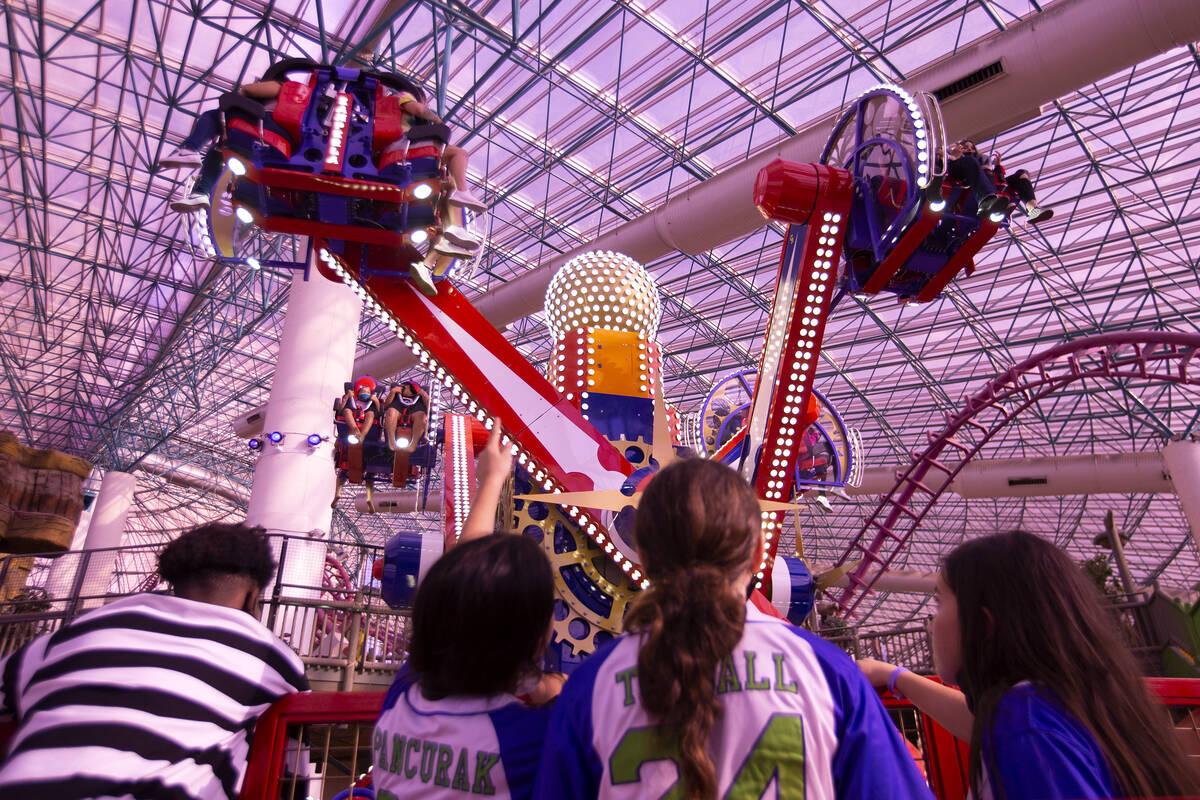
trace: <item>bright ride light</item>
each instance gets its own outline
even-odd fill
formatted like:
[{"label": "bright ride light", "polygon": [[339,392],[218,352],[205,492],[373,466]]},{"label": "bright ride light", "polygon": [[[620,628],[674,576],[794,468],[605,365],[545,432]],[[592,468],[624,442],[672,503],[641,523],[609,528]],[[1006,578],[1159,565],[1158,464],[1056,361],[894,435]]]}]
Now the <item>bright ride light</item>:
[{"label": "bright ride light", "polygon": [[412,193],[414,198],[418,200],[423,200],[429,198],[433,193],[432,187],[428,184],[423,183],[418,185],[414,188]]},{"label": "bright ride light", "polygon": [[989,214],[989,220],[994,223],[999,223],[1003,222],[1006,216],[1005,212],[993,212]]},{"label": "bright ride light", "polygon": [[250,210],[243,206],[238,206],[235,213],[238,220],[246,224],[250,224],[253,223],[254,219],[253,215]]},{"label": "bright ride light", "polygon": [[315,447],[319,445],[323,441],[322,437],[318,434],[314,433],[309,435],[306,441],[310,446]]},{"label": "bright ride light", "polygon": [[936,200],[929,203],[929,210],[935,212],[939,212],[945,209],[946,205],[946,200],[942,199],[940,200]]},{"label": "bright ride light", "polygon": [[263,446],[263,440],[256,438],[252,438],[248,440],[247,444],[250,450],[255,451],[260,450]]},{"label": "bright ride light", "polygon": [[227,162],[227,166],[234,175],[239,177],[245,175],[247,171],[245,164],[240,159],[232,156]]},{"label": "bright ride light", "polygon": [[254,257],[248,257],[244,260],[247,266],[254,270],[258,270],[261,269],[261,263]]},{"label": "bright ride light", "polygon": [[326,169],[341,169],[347,135],[348,113],[350,109],[351,97],[345,93],[339,93],[334,100],[332,123],[330,129],[325,161]]},{"label": "bright ride light", "polygon": [[347,444],[352,446],[360,443],[360,438],[356,435],[352,434],[348,434],[346,438]]},{"label": "bright ride light", "polygon": [[428,234],[426,230],[419,228],[420,229],[415,229],[409,232],[409,239],[414,244],[422,244],[428,240]]},{"label": "bright ride light", "polygon": [[406,447],[409,443],[409,439],[404,437],[398,437],[396,440],[397,445],[400,447]]},{"label": "bright ride light", "polygon": [[284,434],[278,431],[274,431],[268,434],[267,439],[272,443],[277,444],[281,442],[284,438]]}]

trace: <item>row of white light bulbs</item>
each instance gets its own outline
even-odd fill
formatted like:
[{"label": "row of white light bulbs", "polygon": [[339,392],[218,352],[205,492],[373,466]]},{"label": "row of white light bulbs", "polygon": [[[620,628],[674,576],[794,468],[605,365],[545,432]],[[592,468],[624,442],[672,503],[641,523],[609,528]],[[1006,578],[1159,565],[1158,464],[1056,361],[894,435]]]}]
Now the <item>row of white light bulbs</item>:
[{"label": "row of white light bulbs", "polygon": [[657,331],[658,323],[657,315],[647,310],[628,311],[603,302],[581,306],[567,311],[550,311],[547,315],[547,320],[553,336],[557,338],[574,329],[594,327],[603,327],[613,329],[629,329],[642,331],[652,335]]},{"label": "row of white light bulbs", "polygon": [[[317,254],[363,301],[370,312],[385,322],[431,372],[467,406],[468,412],[474,415],[489,431],[493,426],[493,420],[457,381],[425,349],[416,337],[376,300],[341,264],[328,250],[321,248]],[[636,564],[625,557],[607,537],[602,528],[587,512],[572,505],[566,512],[593,541],[603,549],[634,582],[641,581],[643,588],[649,585]],[[563,489],[556,482],[548,470],[506,433],[501,440],[502,445],[509,446],[519,465],[548,492],[562,493]]]},{"label": "row of white light bulbs", "polygon": [[464,416],[455,414],[452,418],[451,447],[454,487],[454,530],[456,539],[461,538],[463,528],[470,506],[468,469],[469,449],[469,437]]},{"label": "row of white light bulbs", "polygon": [[[801,409],[799,405],[802,381],[807,378],[811,360],[818,345],[817,336],[821,320],[819,316],[828,287],[831,250],[819,251],[810,272],[811,278],[805,298],[806,302],[797,341],[798,351],[789,376],[788,388],[781,422],[783,426],[775,439],[771,470],[765,494],[768,499],[783,500],[783,490],[788,469],[792,468],[795,438],[785,438],[795,436],[799,428]],[[766,544],[756,577],[756,588],[761,588],[769,556],[778,529],[778,512],[763,512],[762,517]],[[828,247],[835,243],[840,226],[841,215],[824,211],[820,232],[823,238],[818,243]],[[779,320],[786,319],[786,315],[780,315]]]},{"label": "row of white light bulbs", "polygon": [[929,185],[930,163],[930,156],[925,123],[919,107],[914,97],[902,87],[892,84],[881,84],[867,90],[860,97],[882,90],[889,92],[897,96],[911,114],[917,145],[917,152],[918,162],[917,166],[918,176],[917,183],[920,188],[924,188]]},{"label": "row of white light bulbs", "polygon": [[[788,380],[788,390],[785,402],[785,413],[790,407],[794,414],[799,414],[799,393],[810,369],[814,351],[817,347],[817,337],[820,320],[820,302],[829,287],[818,278],[809,283],[809,292],[806,296],[805,315],[801,321],[804,326],[798,330],[797,353]],[[773,461],[788,460],[789,448],[793,443],[793,439],[776,439]],[[823,228],[836,237],[840,219],[838,215],[825,212]],[[767,499],[783,500],[782,480],[768,482]],[[828,262],[818,259],[813,266],[815,270],[827,269]],[[796,415],[784,418],[795,420],[792,424],[799,425]],[[816,276],[828,274],[817,271]]]}]

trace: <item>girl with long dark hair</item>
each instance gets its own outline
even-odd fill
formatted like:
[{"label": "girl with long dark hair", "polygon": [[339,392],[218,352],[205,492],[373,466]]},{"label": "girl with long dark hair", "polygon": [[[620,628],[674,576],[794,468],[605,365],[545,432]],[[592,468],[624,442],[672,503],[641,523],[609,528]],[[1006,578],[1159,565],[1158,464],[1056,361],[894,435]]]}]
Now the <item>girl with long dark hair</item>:
[{"label": "girl with long dark hair", "polygon": [[597,651],[570,676],[552,715],[535,795],[541,798],[761,798],[926,798],[930,794],[875,692],[843,652],[811,634],[762,613],[747,601],[748,587],[762,553],[761,512],[753,491],[737,472],[712,460],[686,459],[662,469],[647,485],[633,525],[641,566],[652,583],[635,601],[624,621],[627,633]]},{"label": "girl with long dark hair", "polygon": [[961,687],[962,692],[869,658],[859,663],[873,683],[897,690],[970,744],[970,781],[976,798],[1024,799],[1193,796],[1200,794],[1200,781],[1173,736],[1164,710],[1152,700],[1131,652],[1123,643],[1093,584],[1059,548],[1027,532],[1016,531],[977,538],[956,548],[944,559],[937,585],[938,610],[930,628],[938,677]]},{"label": "girl with long dark hair", "polygon": [[534,706],[556,694],[561,683],[542,677],[537,663],[549,640],[554,598],[552,569],[542,547],[524,535],[491,531],[497,502],[513,458],[500,447],[500,427],[497,422],[477,464],[479,491],[463,530],[462,540],[434,563],[418,587],[413,606],[409,659],[386,695],[372,741],[374,760],[373,782],[380,798],[455,798],[473,794],[517,799],[530,797],[549,717],[549,708]]}]

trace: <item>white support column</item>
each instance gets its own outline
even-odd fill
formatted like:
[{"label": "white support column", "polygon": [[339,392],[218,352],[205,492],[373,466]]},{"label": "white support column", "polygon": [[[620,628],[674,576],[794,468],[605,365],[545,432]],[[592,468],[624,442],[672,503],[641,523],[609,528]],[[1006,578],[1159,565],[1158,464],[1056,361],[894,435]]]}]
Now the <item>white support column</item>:
[{"label": "white support column", "polygon": [[56,600],[52,610],[59,612],[69,607],[78,571],[83,560],[82,552],[93,514],[97,507],[95,497],[93,502],[82,512],[68,551],[55,557],[45,581],[44,587],[50,597]]},{"label": "white support column", "polygon": [[1169,473],[1184,514],[1188,522],[1194,540],[1200,548],[1200,442],[1186,440],[1168,442],[1162,451],[1163,459]]},{"label": "white support column", "polygon": [[[100,596],[107,593],[117,558],[117,551],[109,549],[99,553],[92,551],[121,546],[129,511],[132,505],[137,482],[136,476],[125,472],[109,471],[104,474],[83,545],[85,570],[81,580],[77,581],[75,591],[77,596],[90,597]],[[81,610],[99,607],[103,601],[96,599],[82,602],[76,609]],[[78,556],[63,555],[67,558],[78,558]]]},{"label": "white support column", "polygon": [[[335,477],[332,455],[334,431],[332,402],[343,393],[343,383],[350,378],[362,304],[349,288],[321,277],[312,266],[310,281],[298,272],[293,279],[263,430],[268,434],[277,430],[285,438],[277,444],[266,441],[257,462],[246,522],[266,528],[268,533],[299,537],[275,542],[276,557],[281,559],[280,576],[267,589],[270,596],[279,585],[279,597],[317,598],[323,578],[327,539],[331,527]],[[314,614],[294,609],[276,619],[275,630],[303,654],[310,653]],[[313,432],[326,438],[317,447],[310,446],[305,439]]]}]

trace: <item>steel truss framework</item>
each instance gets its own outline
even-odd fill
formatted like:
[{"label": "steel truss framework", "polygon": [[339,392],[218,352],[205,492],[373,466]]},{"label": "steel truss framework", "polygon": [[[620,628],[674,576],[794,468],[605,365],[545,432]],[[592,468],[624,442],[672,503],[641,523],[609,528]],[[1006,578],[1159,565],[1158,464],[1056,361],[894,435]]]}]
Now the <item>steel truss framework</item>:
[{"label": "steel truss framework", "polygon": [[[235,414],[267,401],[290,276],[219,266],[192,249],[188,223],[164,205],[184,177],[156,169],[157,159],[185,137],[196,114],[279,58],[297,56],[394,68],[422,80],[472,156],[470,174],[491,205],[486,248],[463,288],[480,293],[665,201],[831,112],[878,80],[900,81],[925,65],[1043,8],[1030,0],[917,0],[911,3],[761,0],[696,4],[684,0],[522,1],[124,0],[76,4],[12,0],[0,7],[0,167],[0,422],[31,444],[84,455],[103,468],[143,470],[135,517],[136,540],[159,541],[200,520],[241,514],[239,502],[159,477],[165,462],[207,472],[225,487],[249,487],[253,459],[229,428]],[[1034,353],[1077,336],[1140,329],[1196,333],[1200,189],[1200,50],[1177,49],[1062,97],[1037,117],[979,145],[1037,173],[1040,201],[1056,209],[1054,220],[1035,229],[1020,222],[987,245],[977,272],[925,307],[895,306],[881,298],[843,302],[829,321],[817,386],[863,434],[868,464],[907,464],[932,423],[959,409],[959,398]],[[661,286],[667,395],[685,412],[695,412],[715,380],[758,362],[783,229],[768,227],[697,257],[677,254],[649,265]],[[942,500],[895,563],[926,568],[963,536],[1020,523],[1085,556],[1108,508],[1131,539],[1129,554],[1135,577],[1186,589],[1200,580],[1200,564],[1174,497],[1105,496],[1055,499]],[[979,452],[983,458],[1157,449],[1167,435],[1190,435],[1200,419],[1194,396],[1180,387],[1080,384],[1032,405]],[[833,563],[858,530],[868,506],[846,503],[799,514],[808,557]],[[436,526],[339,513],[334,526],[345,539],[379,540],[395,526]],[[539,366],[549,357],[549,336],[539,318],[513,324],[509,338]],[[922,598],[891,595],[858,608],[882,622],[924,613]],[[390,341],[389,331],[364,317],[359,351]],[[264,253],[287,256],[299,243],[271,240]]]}]

